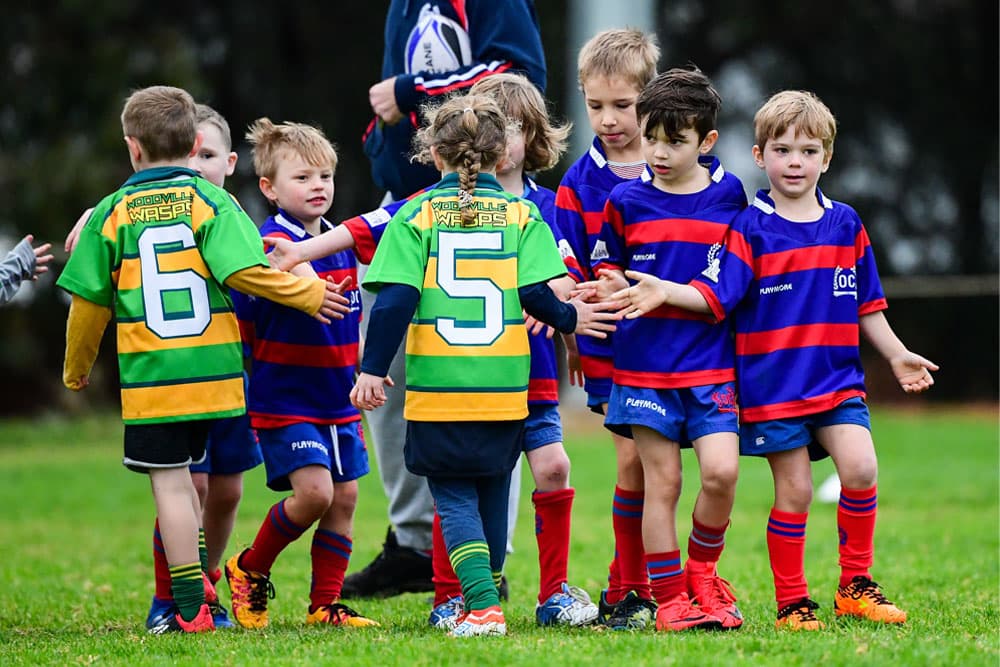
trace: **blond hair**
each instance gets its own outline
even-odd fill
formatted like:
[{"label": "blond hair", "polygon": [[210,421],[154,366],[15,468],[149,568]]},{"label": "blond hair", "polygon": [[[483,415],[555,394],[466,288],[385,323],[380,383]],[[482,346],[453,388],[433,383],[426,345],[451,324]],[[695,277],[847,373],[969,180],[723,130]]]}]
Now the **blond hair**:
[{"label": "blond hair", "polygon": [[524,133],[525,146],[524,169],[529,172],[546,170],[556,165],[566,149],[572,124],[568,123],[553,123],[547,110],[546,103],[538,89],[524,75],[504,72],[483,78],[470,88],[469,93],[491,96],[496,101],[506,115],[510,124],[517,124]]},{"label": "blond hair", "polygon": [[777,138],[786,132],[788,128],[794,126],[797,134],[802,134],[821,141],[826,155],[831,155],[836,134],[836,121],[830,109],[812,92],[799,90],[786,90],[774,94],[756,113],[754,119],[755,143],[762,151],[768,140]]},{"label": "blond hair", "polygon": [[141,146],[146,160],[153,162],[175,160],[185,158],[191,153],[196,137],[195,102],[189,93],[182,89],[168,86],[152,86],[135,91],[126,99],[121,116],[121,122],[124,135],[135,139]]},{"label": "blond hair", "polygon": [[578,80],[581,90],[586,81],[596,76],[611,78],[618,77],[632,83],[639,92],[655,76],[660,53],[655,36],[648,34],[636,29],[626,28],[624,29],[611,29],[600,32],[593,37],[581,48],[578,58]]},{"label": "blond hair", "polygon": [[423,108],[426,124],[416,133],[415,142],[419,150],[414,159],[432,163],[431,146],[448,166],[455,169],[459,177],[459,189],[465,196],[458,196],[463,223],[471,223],[475,216],[472,199],[480,171],[494,169],[506,152],[507,136],[506,118],[495,100],[483,95],[466,94],[451,97],[438,106]]},{"label": "blond hair", "polygon": [[219,131],[226,150],[230,151],[232,147],[231,131],[228,123],[222,115],[210,106],[200,103],[196,105],[196,125],[199,126],[206,123],[215,126]]},{"label": "blond hair", "polygon": [[299,155],[306,163],[316,167],[329,167],[335,171],[338,161],[336,150],[320,128],[311,125],[292,122],[275,124],[267,117],[262,117],[253,122],[249,127],[245,136],[247,141],[251,144],[254,167],[257,176],[272,179],[276,176],[279,162],[288,151]]}]

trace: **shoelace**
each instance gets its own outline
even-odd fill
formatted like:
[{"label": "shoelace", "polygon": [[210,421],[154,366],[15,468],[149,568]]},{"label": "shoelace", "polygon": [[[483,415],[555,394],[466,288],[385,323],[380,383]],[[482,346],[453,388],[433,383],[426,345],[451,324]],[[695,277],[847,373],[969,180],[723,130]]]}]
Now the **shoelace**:
[{"label": "shoelace", "polygon": [[819,621],[814,612],[819,608],[819,604],[810,599],[806,598],[798,602],[789,605],[780,610],[778,614],[778,618],[784,618],[796,613],[801,621]]},{"label": "shoelace", "polygon": [[248,594],[249,606],[250,611],[262,611],[266,610],[268,599],[274,599],[276,595],[275,589],[269,578],[264,574],[248,574],[250,589]]},{"label": "shoelace", "polygon": [[331,603],[320,608],[327,610],[331,617],[335,617],[339,619],[346,617],[360,617],[360,614],[348,606],[341,603]]},{"label": "shoelace", "polygon": [[857,600],[867,595],[878,605],[891,604],[881,591],[877,583],[869,579],[862,580],[859,578],[851,582],[848,595],[853,599]]}]

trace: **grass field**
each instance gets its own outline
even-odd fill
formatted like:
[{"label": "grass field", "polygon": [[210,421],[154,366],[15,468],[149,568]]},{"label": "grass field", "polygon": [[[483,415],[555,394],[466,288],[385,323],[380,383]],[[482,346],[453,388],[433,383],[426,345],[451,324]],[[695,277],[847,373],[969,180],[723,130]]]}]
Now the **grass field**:
[{"label": "grass field", "polygon": [[[278,592],[271,604],[271,626],[265,631],[218,632],[207,636],[149,636],[142,626],[153,589],[150,548],[153,513],[147,480],[120,467],[120,423],[114,414],[80,421],[7,421],[0,428],[0,664],[319,664],[366,665],[496,664],[695,665],[740,662],[780,665],[997,665],[1000,660],[1000,616],[998,612],[998,433],[996,412],[902,412],[874,410],[873,427],[881,464],[875,578],[911,618],[904,628],[834,621],[831,603],[837,580],[835,505],[814,505],[808,528],[807,575],[827,630],[807,635],[774,631],[774,604],[764,531],[772,493],[765,462],[743,459],[737,501],[720,570],[735,586],[747,623],[739,632],[671,635],[537,629],[533,622],[537,567],[530,503],[530,474],[525,473],[515,552],[507,562],[512,596],[506,607],[510,636],[467,641],[452,640],[427,627],[428,595],[413,594],[380,601],[351,601],[352,606],[382,622],[382,628],[356,631],[304,626],[309,580],[309,539],[301,539],[281,555],[271,575]],[[569,579],[597,597],[611,554],[610,507],[614,461],[609,440],[590,415],[573,414],[567,439],[576,490]],[[386,528],[385,500],[376,474],[363,479],[351,570],[364,566],[378,552]],[[247,476],[245,496],[230,552],[250,542],[268,507],[281,497],[265,489],[261,467]],[[695,459],[685,454],[686,484],[679,524],[684,542],[697,483]],[[833,469],[828,460],[813,470],[818,483]]]}]

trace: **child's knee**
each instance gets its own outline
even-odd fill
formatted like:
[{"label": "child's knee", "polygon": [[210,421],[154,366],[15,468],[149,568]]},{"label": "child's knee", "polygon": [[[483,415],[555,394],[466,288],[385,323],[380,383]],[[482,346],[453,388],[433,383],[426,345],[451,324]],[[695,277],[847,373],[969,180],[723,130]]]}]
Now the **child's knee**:
[{"label": "child's knee", "polygon": [[775,505],[784,511],[800,513],[807,512],[812,501],[813,495],[813,489],[811,477],[790,477],[775,481]]},{"label": "child's knee", "polygon": [[570,460],[564,451],[555,451],[556,448],[552,447],[553,451],[537,457],[528,457],[537,488],[544,491],[567,488],[570,469]]},{"label": "child's knee", "polygon": [[352,515],[356,507],[358,498],[358,487],[356,483],[335,484],[332,502],[332,506],[342,514],[348,515]]},{"label": "child's knee", "polygon": [[714,496],[731,496],[735,493],[735,489],[738,477],[738,460],[715,463],[701,468],[701,486],[704,493]]},{"label": "child's knee", "polygon": [[838,474],[842,487],[850,489],[869,489],[877,483],[877,460],[873,454],[869,456],[858,457],[842,463],[838,467]]}]

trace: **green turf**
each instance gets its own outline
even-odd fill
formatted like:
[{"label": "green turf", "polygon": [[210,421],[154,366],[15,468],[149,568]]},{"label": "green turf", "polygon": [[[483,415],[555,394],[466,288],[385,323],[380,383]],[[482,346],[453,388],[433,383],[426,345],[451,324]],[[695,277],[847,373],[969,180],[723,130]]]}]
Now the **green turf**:
[{"label": "green turf", "polygon": [[[835,506],[814,504],[808,530],[806,573],[827,629],[819,634],[778,633],[773,628],[773,592],[766,554],[765,525],[772,495],[768,468],[761,460],[743,460],[736,506],[720,570],[735,586],[747,623],[740,632],[669,635],[536,628],[533,623],[537,569],[527,470],[515,551],[507,563],[512,595],[505,609],[511,634],[506,638],[452,640],[427,627],[428,596],[415,594],[379,601],[350,601],[360,611],[383,622],[380,629],[354,631],[304,626],[309,580],[309,539],[302,539],[280,556],[272,574],[277,589],[268,630],[220,632],[207,636],[149,636],[142,626],[153,589],[150,548],[153,512],[147,479],[120,467],[120,424],[113,415],[81,421],[12,421],[0,426],[0,664],[328,664],[351,665],[516,664],[608,665],[723,664],[734,661],[780,665],[997,665],[1000,659],[998,601],[998,437],[996,413],[874,411],[874,434],[880,457],[879,512],[874,575],[890,597],[911,614],[906,627],[882,627],[833,620],[831,602],[837,578]],[[576,489],[570,567],[570,582],[598,594],[611,554],[610,508],[614,463],[610,442],[592,417],[574,413],[568,441]],[[384,495],[374,472],[362,481],[352,570],[364,566],[378,550],[386,528]],[[268,507],[282,497],[264,488],[262,468],[246,476],[246,492],[230,551],[251,541]],[[697,481],[695,459],[685,454],[686,485],[678,523],[684,543]],[[828,461],[814,467],[817,483],[833,469]]]}]

